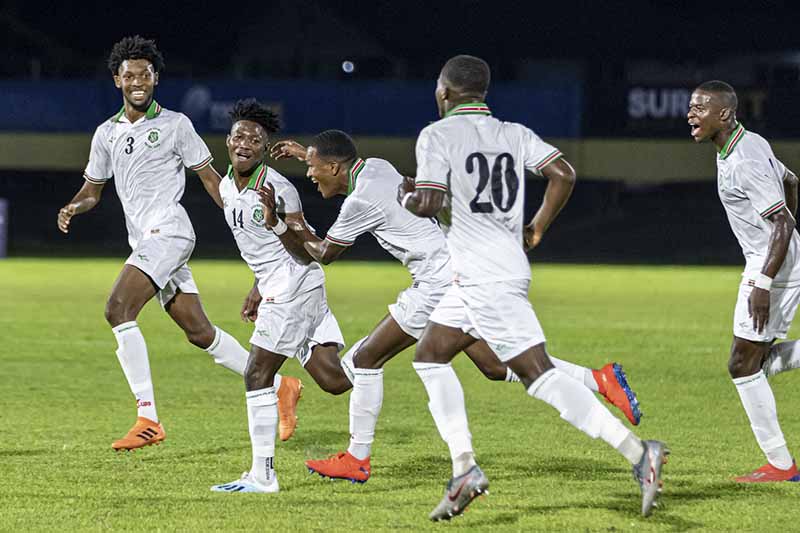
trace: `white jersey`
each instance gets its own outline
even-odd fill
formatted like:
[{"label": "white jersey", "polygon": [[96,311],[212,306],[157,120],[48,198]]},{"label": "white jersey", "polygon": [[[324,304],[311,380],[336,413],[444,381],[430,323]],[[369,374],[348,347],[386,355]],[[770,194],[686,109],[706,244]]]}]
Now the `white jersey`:
[{"label": "white jersey", "polygon": [[277,212],[282,213],[302,213],[302,206],[296,189],[285,177],[262,163],[254,171],[248,184],[242,191],[238,190],[230,166],[226,176],[220,183],[220,195],[223,201],[224,216],[232,232],[242,257],[256,276],[261,296],[265,302],[283,303],[324,284],[324,274],[319,264],[315,262],[305,265],[296,261],[284,247],[279,238],[266,226],[263,206],[256,191],[262,185],[268,181],[275,189]]},{"label": "white jersey", "polygon": [[397,189],[403,178],[391,164],[385,160],[373,158],[365,160],[358,158],[349,171],[348,195],[343,204],[336,220],[327,233],[326,240],[341,246],[351,246],[358,236],[368,232],[372,234],[383,248],[407,267],[414,281],[443,285],[453,282],[450,261],[444,235],[435,220],[416,217],[400,205],[396,199]]},{"label": "white jersey", "polygon": [[522,246],[523,210],[525,191],[524,171],[528,169],[539,175],[544,167],[561,157],[559,150],[541,140],[534,132],[520,124],[503,122],[492,117],[485,103],[458,105],[442,119],[428,126],[420,133],[416,147],[417,168],[416,185],[418,189],[429,188],[449,192],[451,204],[451,226],[447,235],[456,281],[463,285],[522,279],[530,280],[530,266]]},{"label": "white jersey", "polygon": [[132,124],[126,117],[123,109],[96,129],[92,140],[90,157],[83,177],[90,182],[103,184],[113,177],[124,212],[130,245],[133,250],[148,233],[168,234],[194,239],[194,232],[187,214],[179,203],[185,188],[185,166],[197,171],[209,165],[213,159],[206,145],[196,132],[190,120],[184,114],[164,109],[154,100],[143,117]]},{"label": "white jersey", "polygon": [[[718,193],[725,210],[733,232],[741,246],[746,262],[743,276],[750,277],[760,273],[766,260],[773,224],[768,218],[785,207],[785,193],[783,183],[786,167],[775,157],[768,142],[758,134],[746,130],[739,123],[723,148],[717,155],[718,183]],[[800,286],[800,237],[794,229],[785,260],[774,280],[776,286]]]}]

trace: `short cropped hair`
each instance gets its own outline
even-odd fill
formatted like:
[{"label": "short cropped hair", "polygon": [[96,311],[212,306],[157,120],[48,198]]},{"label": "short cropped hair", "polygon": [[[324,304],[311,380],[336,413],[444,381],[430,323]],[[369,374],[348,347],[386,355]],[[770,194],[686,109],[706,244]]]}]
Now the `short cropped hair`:
[{"label": "short cropped hair", "polygon": [[317,154],[322,157],[335,160],[339,162],[344,162],[357,158],[357,149],[351,137],[345,132],[338,130],[327,130],[316,135],[310,144],[315,147]]},{"label": "short cropped hair", "polygon": [[468,55],[458,55],[448,60],[440,73],[447,84],[457,91],[464,94],[485,94],[488,90],[490,82],[491,76],[490,68],[487,62],[477,57]]},{"label": "short cropped hair", "polygon": [[723,81],[717,80],[710,80],[699,85],[696,90],[712,93],[720,96],[724,105],[733,109],[736,110],[738,106],[738,99],[734,88],[729,84]]},{"label": "short cropped hair", "polygon": [[244,120],[251,121],[261,125],[268,134],[272,134],[278,132],[280,128],[280,123],[277,114],[265,105],[253,98],[238,100],[234,105],[229,114],[233,124],[239,121]]},{"label": "short cropped hair", "polygon": [[120,67],[124,61],[134,59],[144,59],[149,61],[153,66],[154,72],[159,73],[165,68],[163,56],[158,49],[154,40],[146,39],[138,35],[130,37],[126,37],[114,44],[108,58],[107,64],[113,75],[118,75]]}]

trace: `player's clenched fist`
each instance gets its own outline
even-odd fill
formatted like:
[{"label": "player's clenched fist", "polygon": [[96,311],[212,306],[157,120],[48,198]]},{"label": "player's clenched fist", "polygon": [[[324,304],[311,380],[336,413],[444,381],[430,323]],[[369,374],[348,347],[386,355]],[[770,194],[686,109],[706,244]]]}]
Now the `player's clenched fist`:
[{"label": "player's clenched fist", "polygon": [[70,222],[72,217],[76,214],[76,208],[75,204],[70,203],[72,204],[68,204],[61,209],[58,214],[58,229],[64,233],[68,233],[69,227]]}]

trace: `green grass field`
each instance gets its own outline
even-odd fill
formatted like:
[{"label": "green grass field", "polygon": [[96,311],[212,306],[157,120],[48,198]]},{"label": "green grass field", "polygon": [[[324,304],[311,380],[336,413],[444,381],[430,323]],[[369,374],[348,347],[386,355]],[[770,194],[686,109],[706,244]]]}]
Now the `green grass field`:
[{"label": "green grass field", "polygon": [[[795,529],[798,485],[740,486],[730,479],[764,463],[726,369],[733,307],[739,276],[737,268],[536,265],[530,294],[554,355],[595,367],[613,358],[623,363],[646,412],[638,435],[667,441],[672,450],[661,507],[648,520],[639,517],[639,491],[624,460],[601,441],[593,441],[561,421],[553,409],[528,397],[520,385],[486,381],[463,355],[454,365],[464,385],[477,457],[491,481],[491,495],[475,502],[465,515],[448,524],[429,524],[427,514],[439,500],[450,470],[449,457],[428,413],[425,390],[411,367],[412,350],[400,355],[386,367],[384,407],[372,456],[373,478],[363,486],[309,476],[302,461],[342,450],[348,439],[348,394],[334,398],[320,391],[294,360],[284,366],[283,373],[303,377],[306,384],[297,434],[289,443],[278,443],[276,463],[282,488],[278,495],[211,494],[209,485],[232,480],[249,467],[250,455],[242,379],[213,364],[208,355],[190,345],[154,301],[149,304],[138,320],[148,343],[160,416],[169,435],[164,445],[129,453],[114,454],[109,443],[128,429],[135,416],[134,403],[114,353],[115,340],[102,315],[105,299],[122,260],[12,260],[0,261],[0,396],[0,530],[78,530],[193,531],[220,530],[329,531],[453,529],[491,530],[650,531],[719,530],[791,531]],[[327,267],[329,300],[349,343],[368,333],[410,278],[401,266],[389,263],[347,263]],[[253,279],[242,262],[196,261],[191,264],[211,319],[246,344],[252,327],[239,321],[237,311]],[[800,449],[799,376],[781,375],[772,380],[790,449]]]}]

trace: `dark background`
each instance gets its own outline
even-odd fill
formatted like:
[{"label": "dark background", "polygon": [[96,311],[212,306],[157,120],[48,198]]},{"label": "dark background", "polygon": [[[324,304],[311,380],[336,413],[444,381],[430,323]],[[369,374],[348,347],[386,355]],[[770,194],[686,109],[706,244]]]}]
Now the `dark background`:
[{"label": "dark background", "polygon": [[[578,89],[582,103],[572,117],[578,126],[556,136],[578,140],[677,139],[691,144],[683,115],[658,106],[638,116],[631,108],[632,94],[660,102],[712,77],[733,82],[742,97],[741,115],[747,126],[772,139],[800,139],[800,108],[795,101],[800,85],[800,36],[796,28],[800,7],[797,2],[698,3],[694,2],[519,2],[321,1],[112,3],[26,2],[13,0],[0,3],[0,92],[19,86],[22,96],[51,91],[53,100],[65,97],[57,82],[112,83],[104,61],[115,40],[136,33],[156,39],[166,58],[165,78],[196,83],[208,80],[252,82],[282,80],[324,83],[416,82],[430,84],[429,120],[434,120],[433,85],[444,60],[458,53],[477,54],[491,63],[494,81],[520,89],[567,86]],[[737,263],[743,260],[718,201],[713,172],[702,180],[681,180],[685,169],[677,162],[672,170],[676,179],[656,183],[582,174],[571,201],[536,254],[537,260],[664,263]],[[0,195],[10,202],[8,251],[10,255],[126,255],[127,245],[121,209],[112,187],[106,187],[102,204],[94,211],[75,219],[68,239],[55,230],[56,212],[81,185],[80,170],[39,170],[10,158],[0,170]],[[237,253],[227,227],[197,181],[189,176],[183,203],[195,223],[198,239],[195,257],[232,257]],[[307,216],[322,234],[336,215],[336,203],[324,202],[301,176],[291,176],[303,199]],[[388,258],[367,236],[347,256],[363,258]],[[15,118],[0,130],[9,133],[48,130],[35,116],[24,126]],[[359,127],[360,96],[329,103],[349,110],[351,129]],[[526,211],[531,214],[540,201],[544,183],[532,178],[526,194]],[[396,127],[370,124],[363,128],[371,136],[398,135]],[[349,75],[340,68],[344,60],[353,61],[357,69]],[[296,132],[311,133],[300,125],[294,125]],[[513,110],[501,118],[514,121]]]}]

